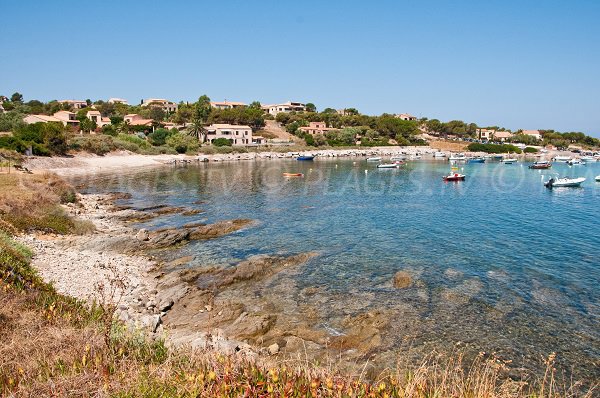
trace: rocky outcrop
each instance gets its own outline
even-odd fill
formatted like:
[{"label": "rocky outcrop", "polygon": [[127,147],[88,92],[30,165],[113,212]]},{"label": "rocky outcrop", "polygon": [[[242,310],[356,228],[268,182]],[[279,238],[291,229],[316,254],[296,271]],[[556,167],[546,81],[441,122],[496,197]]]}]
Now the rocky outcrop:
[{"label": "rocky outcrop", "polygon": [[399,288],[400,289],[409,287],[411,285],[412,279],[410,275],[405,271],[398,271],[394,276],[393,280],[393,284],[395,288]]}]

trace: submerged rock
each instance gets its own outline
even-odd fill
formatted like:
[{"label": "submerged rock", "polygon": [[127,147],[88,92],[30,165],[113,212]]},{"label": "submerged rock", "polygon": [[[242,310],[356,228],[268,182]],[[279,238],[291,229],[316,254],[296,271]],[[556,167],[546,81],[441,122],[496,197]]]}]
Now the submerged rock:
[{"label": "submerged rock", "polygon": [[410,275],[405,271],[398,271],[394,276],[393,281],[394,287],[398,288],[400,289],[409,287],[411,285],[412,279]]}]

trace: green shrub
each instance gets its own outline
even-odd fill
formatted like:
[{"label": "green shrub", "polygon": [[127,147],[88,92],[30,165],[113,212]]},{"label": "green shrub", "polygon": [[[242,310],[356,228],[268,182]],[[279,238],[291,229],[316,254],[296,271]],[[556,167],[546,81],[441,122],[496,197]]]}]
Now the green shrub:
[{"label": "green shrub", "polygon": [[523,152],[517,147],[513,145],[507,144],[490,144],[472,143],[468,145],[468,150],[472,152],[498,153],[515,153],[519,154]]},{"label": "green shrub", "polygon": [[101,156],[112,151],[116,149],[116,147],[111,136],[101,135],[90,135],[88,136],[77,136],[72,139],[70,144],[70,148],[74,150],[90,152]]},{"label": "green shrub", "polygon": [[537,153],[538,151],[538,149],[533,147],[527,147],[523,150],[525,154],[526,153]]},{"label": "green shrub", "polygon": [[217,138],[212,141],[212,145],[216,147],[231,146],[232,146],[232,144],[231,140],[224,138]]},{"label": "green shrub", "polygon": [[166,140],[166,144],[180,154],[192,152],[197,152],[200,146],[198,140],[191,136],[180,133],[174,133],[169,136]]},{"label": "green shrub", "polygon": [[162,146],[166,144],[166,140],[172,133],[172,132],[168,130],[163,128],[161,128],[157,129],[148,135],[148,138],[153,146]]}]

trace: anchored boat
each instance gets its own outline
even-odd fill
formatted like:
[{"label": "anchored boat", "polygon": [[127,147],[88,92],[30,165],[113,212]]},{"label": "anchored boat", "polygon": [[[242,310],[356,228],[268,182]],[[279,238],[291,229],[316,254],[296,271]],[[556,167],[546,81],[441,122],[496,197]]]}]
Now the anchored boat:
[{"label": "anchored boat", "polygon": [[283,176],[286,177],[302,177],[305,176],[301,173],[283,173]]},{"label": "anchored boat", "polygon": [[571,166],[578,165],[586,165],[586,163],[580,159],[569,159],[571,160],[567,161],[567,164]]},{"label": "anchored boat", "polygon": [[582,177],[577,178],[552,178],[548,181],[543,184],[548,188],[563,187],[578,187],[587,179]]},{"label": "anchored boat", "polygon": [[468,163],[485,163],[485,158],[481,157],[473,157],[468,159]]},{"label": "anchored boat", "polygon": [[531,169],[548,169],[552,167],[552,165],[550,162],[546,161],[537,161],[528,167]]},{"label": "anchored boat", "polygon": [[297,159],[299,161],[311,161],[313,160],[315,156],[311,155],[300,155],[302,156],[298,156]]},{"label": "anchored boat", "polygon": [[370,157],[365,160],[368,162],[378,162],[382,160],[382,158],[380,157]]}]

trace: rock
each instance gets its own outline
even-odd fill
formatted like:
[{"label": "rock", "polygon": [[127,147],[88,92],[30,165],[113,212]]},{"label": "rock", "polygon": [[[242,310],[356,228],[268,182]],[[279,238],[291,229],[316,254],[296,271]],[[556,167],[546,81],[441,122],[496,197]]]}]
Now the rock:
[{"label": "rock", "polygon": [[168,311],[174,305],[174,301],[172,299],[168,299],[159,303],[158,310],[161,312]]},{"label": "rock", "polygon": [[276,355],[279,351],[279,346],[276,342],[268,347],[268,351],[270,355]]},{"label": "rock", "polygon": [[191,229],[190,239],[195,240],[216,238],[236,231],[252,223],[252,220],[246,219],[234,219],[236,220],[223,221]]},{"label": "rock", "polygon": [[398,271],[394,276],[393,282],[394,286],[395,287],[400,289],[409,287],[411,284],[412,280],[410,275],[405,271]]},{"label": "rock", "polygon": [[141,317],[140,322],[143,326],[148,328],[152,333],[155,333],[157,329],[161,322],[161,319],[159,315],[145,315]]},{"label": "rock", "polygon": [[211,310],[213,309],[211,305],[205,305],[205,308],[207,312],[213,311]]},{"label": "rock", "polygon": [[148,241],[149,239],[149,234],[147,230],[145,229],[140,229],[136,235],[136,239],[140,241]]}]

